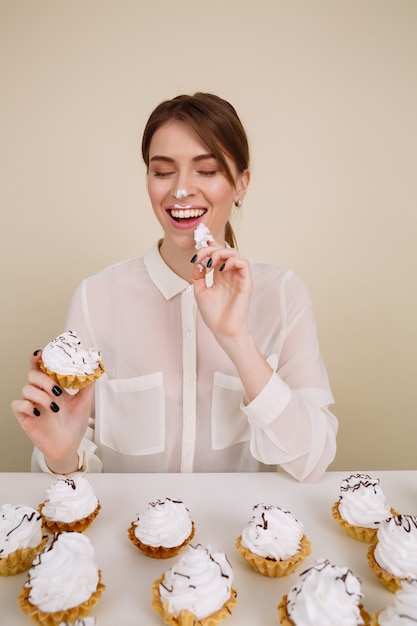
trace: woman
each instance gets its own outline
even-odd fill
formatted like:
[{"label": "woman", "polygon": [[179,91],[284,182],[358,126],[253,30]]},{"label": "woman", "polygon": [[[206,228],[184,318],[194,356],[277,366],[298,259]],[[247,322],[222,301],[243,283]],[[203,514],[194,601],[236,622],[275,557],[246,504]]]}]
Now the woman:
[{"label": "woman", "polygon": [[[239,256],[229,220],[233,205],[241,206],[250,180],[248,141],[234,107],[215,95],[199,93],[160,103],[150,117],[143,135],[142,151],[147,170],[148,192],[153,209],[165,236],[142,257],[119,263],[84,281],[74,294],[66,326],[79,334],[85,344],[100,349],[107,372],[96,382],[93,402],[93,385],[72,396],[61,390],[38,366],[39,351],[32,357],[28,383],[23,390],[23,399],[12,403],[14,413],[35,446],[33,468],[64,475],[79,471],[175,472],[180,471],[269,471],[279,465],[300,481],[317,481],[335,456],[337,420],[326,408],[334,401],[319,351],[310,299],[303,284],[292,272],[277,266],[249,262]],[[215,240],[196,251],[193,231],[203,221]]]}]

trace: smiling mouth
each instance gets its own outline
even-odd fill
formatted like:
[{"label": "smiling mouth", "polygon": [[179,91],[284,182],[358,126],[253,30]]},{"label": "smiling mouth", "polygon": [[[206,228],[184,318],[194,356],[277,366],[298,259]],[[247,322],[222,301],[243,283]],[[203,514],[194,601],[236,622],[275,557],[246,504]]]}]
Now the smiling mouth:
[{"label": "smiling mouth", "polygon": [[185,207],[183,208],[174,208],[169,211],[172,218],[178,221],[183,219],[196,218],[203,216],[206,212],[206,209],[196,209]]}]

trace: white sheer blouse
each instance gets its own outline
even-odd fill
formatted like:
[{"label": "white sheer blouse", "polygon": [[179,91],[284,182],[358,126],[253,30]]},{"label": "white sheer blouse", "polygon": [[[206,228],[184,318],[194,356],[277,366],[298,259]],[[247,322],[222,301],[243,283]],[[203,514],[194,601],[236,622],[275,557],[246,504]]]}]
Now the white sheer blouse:
[{"label": "white sheer blouse", "polygon": [[[250,404],[245,401],[244,390],[232,363],[201,319],[195,301],[192,286],[177,275],[164,263],[156,243],[144,256],[119,263],[83,281],[73,296],[66,327],[77,332],[85,343],[100,349],[106,372],[96,383],[94,413],[79,452],[81,471],[134,472],[189,472],[270,471],[279,465],[300,481],[317,481],[335,456],[338,422],[328,409],[333,400],[325,368],[320,355],[310,298],[304,284],[289,270],[276,266],[251,262],[254,288],[250,311],[250,329],[259,348],[275,371],[259,395]],[[48,471],[42,455],[35,450],[32,468]]]}]

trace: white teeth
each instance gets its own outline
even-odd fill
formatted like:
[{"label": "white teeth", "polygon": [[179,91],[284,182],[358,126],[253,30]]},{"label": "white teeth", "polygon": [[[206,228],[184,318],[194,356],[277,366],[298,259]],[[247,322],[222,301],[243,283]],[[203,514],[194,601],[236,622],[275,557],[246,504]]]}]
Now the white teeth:
[{"label": "white teeth", "polygon": [[204,215],[205,211],[204,209],[190,209],[186,208],[188,209],[174,209],[170,211],[172,217],[181,219],[186,218],[195,218]]}]

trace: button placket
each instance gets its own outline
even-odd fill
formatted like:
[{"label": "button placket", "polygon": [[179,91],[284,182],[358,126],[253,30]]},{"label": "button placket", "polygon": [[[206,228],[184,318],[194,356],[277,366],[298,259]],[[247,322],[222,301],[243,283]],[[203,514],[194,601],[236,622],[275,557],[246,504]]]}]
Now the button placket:
[{"label": "button placket", "polygon": [[192,286],[188,286],[181,296],[182,337],[183,357],[183,426],[182,439],[181,472],[192,472],[193,468],[196,430],[196,395],[197,391],[196,382],[197,377],[196,372],[196,344],[195,327],[196,307],[193,290]]}]

